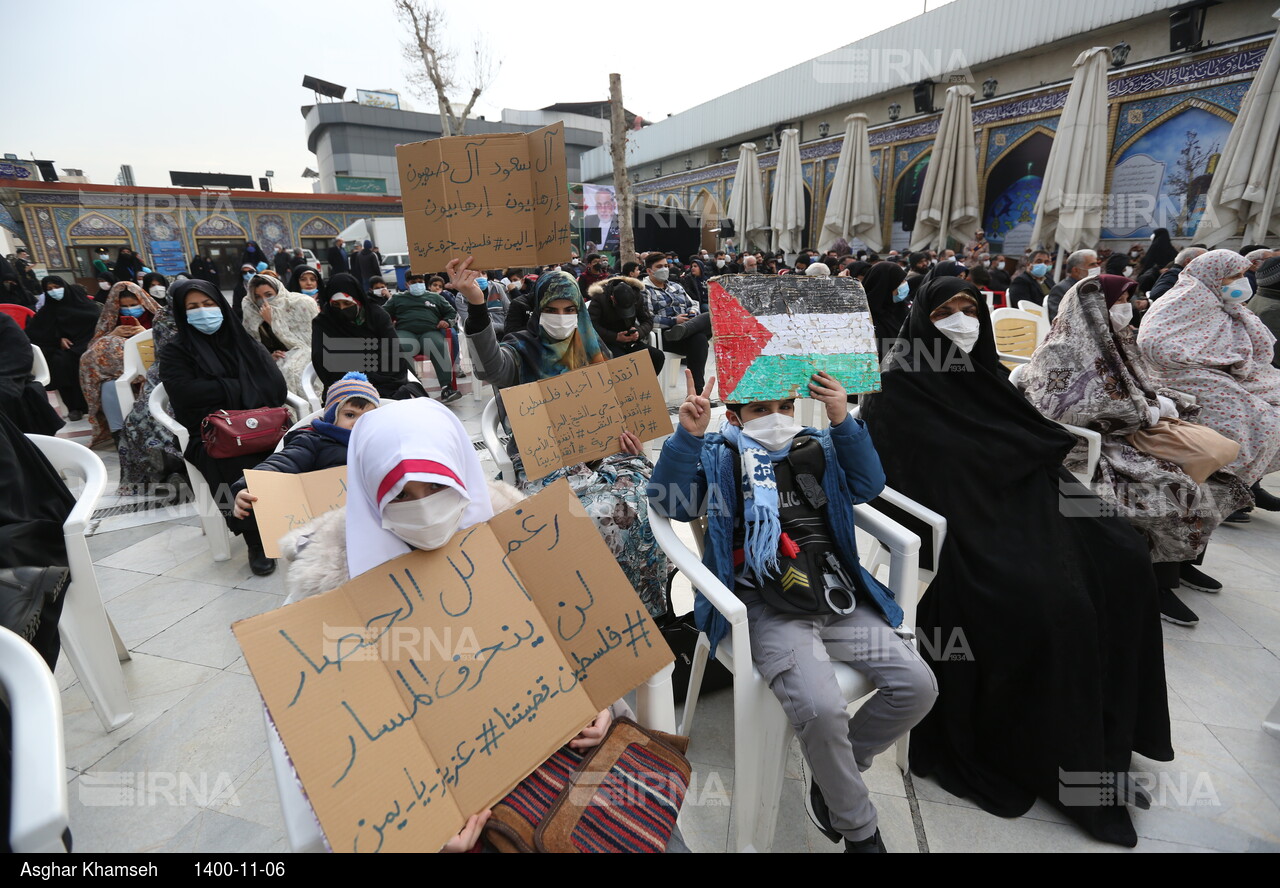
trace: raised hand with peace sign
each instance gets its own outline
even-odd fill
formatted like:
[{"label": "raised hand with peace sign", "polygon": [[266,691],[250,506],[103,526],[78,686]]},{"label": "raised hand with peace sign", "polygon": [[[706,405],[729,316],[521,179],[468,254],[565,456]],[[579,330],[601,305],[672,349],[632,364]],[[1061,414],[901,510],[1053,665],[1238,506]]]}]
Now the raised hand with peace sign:
[{"label": "raised hand with peace sign", "polygon": [[710,395],[715,383],[715,376],[709,378],[703,391],[699,394],[695,386],[692,371],[684,369],[687,385],[687,396],[679,410],[679,420],[682,428],[695,437],[703,437],[711,419],[711,408]]}]

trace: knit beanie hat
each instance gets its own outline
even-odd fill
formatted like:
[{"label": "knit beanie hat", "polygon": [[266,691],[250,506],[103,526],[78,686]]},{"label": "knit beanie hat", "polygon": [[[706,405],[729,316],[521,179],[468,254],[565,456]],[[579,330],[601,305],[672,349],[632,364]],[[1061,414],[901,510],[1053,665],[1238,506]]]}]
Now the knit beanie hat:
[{"label": "knit beanie hat", "polygon": [[376,406],[380,404],[378,391],[362,372],[348,372],[342,378],[331,385],[326,398],[323,420],[331,424],[336,423],[336,413],[346,401],[357,397],[368,401]]},{"label": "knit beanie hat", "polygon": [[1280,289],[1280,257],[1274,257],[1263,262],[1256,274],[1256,281],[1259,286],[1271,289]]}]

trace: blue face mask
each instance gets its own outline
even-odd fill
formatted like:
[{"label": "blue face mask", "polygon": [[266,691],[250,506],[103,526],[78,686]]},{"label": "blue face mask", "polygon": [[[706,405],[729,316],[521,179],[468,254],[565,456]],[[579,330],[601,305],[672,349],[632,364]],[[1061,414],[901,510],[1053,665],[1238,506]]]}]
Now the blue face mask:
[{"label": "blue face mask", "polygon": [[248,282],[254,276],[254,272],[245,272],[242,276],[244,281]]},{"label": "blue face mask", "polygon": [[1030,268],[1032,274],[1037,277],[1043,277],[1049,269],[1049,265],[1045,263],[1037,263]]},{"label": "blue face mask", "polygon": [[476,282],[482,292],[487,292],[488,288],[488,280],[485,278],[478,278]]},{"label": "blue face mask", "polygon": [[213,334],[219,330],[223,322],[223,315],[221,309],[217,307],[208,307],[187,310],[187,318],[190,324],[198,331],[205,334]]},{"label": "blue face mask", "polygon": [[317,296],[319,291],[318,288],[314,288],[308,289],[304,288],[301,292],[306,295],[313,297]]},{"label": "blue face mask", "polygon": [[906,281],[903,281],[896,290],[894,294],[894,302],[901,302],[907,298],[909,294],[909,287]]},{"label": "blue face mask", "polygon": [[419,282],[409,283],[408,290],[411,295],[418,296],[423,296],[427,292],[427,288],[426,284]]},{"label": "blue face mask", "polygon": [[64,288],[55,288],[48,291],[46,295],[55,300],[61,300],[64,295]]},{"label": "blue face mask", "polygon": [[130,306],[120,308],[120,315],[135,318],[141,317],[144,312],[144,308],[141,306]]}]

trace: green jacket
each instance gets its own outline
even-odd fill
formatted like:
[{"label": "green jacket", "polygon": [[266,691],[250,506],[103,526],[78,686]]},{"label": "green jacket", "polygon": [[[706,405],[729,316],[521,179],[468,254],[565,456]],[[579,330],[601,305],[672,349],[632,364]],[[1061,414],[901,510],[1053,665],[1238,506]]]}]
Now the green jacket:
[{"label": "green jacket", "polygon": [[429,290],[424,296],[414,296],[406,292],[398,292],[384,307],[395,323],[397,330],[419,335],[435,330],[440,320],[451,322],[458,316],[456,310],[443,295]]}]

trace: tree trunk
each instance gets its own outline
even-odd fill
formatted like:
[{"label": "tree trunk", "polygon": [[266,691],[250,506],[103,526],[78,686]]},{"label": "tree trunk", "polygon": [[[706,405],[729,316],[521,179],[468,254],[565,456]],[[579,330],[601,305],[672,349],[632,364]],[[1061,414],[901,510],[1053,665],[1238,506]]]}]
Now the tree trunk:
[{"label": "tree trunk", "polygon": [[618,268],[633,258],[635,253],[634,233],[632,225],[634,204],[626,164],[627,129],[622,99],[620,74],[610,74],[610,98],[611,120],[610,150],[613,168],[613,179],[616,191],[618,210],[620,215]]}]

